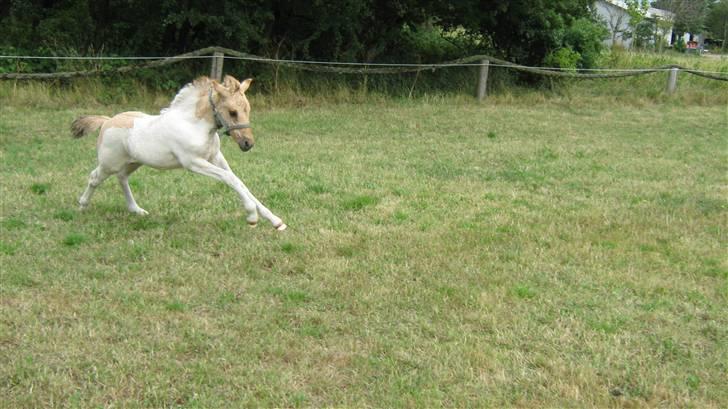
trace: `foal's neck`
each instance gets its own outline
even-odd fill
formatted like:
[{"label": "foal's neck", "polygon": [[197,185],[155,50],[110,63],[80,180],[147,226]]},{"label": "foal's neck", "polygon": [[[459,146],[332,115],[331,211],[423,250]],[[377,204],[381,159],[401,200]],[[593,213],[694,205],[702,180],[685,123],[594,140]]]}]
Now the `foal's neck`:
[{"label": "foal's neck", "polygon": [[199,121],[204,122],[209,126],[211,133],[216,129],[215,120],[209,98],[209,92],[212,85],[210,79],[206,77],[201,77],[191,83],[186,85],[176,96],[168,108],[162,111],[162,114],[170,110],[174,110]]}]

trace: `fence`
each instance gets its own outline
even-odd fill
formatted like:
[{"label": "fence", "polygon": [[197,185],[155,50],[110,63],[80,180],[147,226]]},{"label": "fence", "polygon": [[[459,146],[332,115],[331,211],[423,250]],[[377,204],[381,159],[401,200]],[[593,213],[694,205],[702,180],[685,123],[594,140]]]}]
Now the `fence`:
[{"label": "fence", "polygon": [[667,72],[666,93],[671,94],[676,91],[679,71],[712,80],[728,81],[728,73],[692,69],[676,65],[667,65],[653,68],[633,69],[566,69],[547,67],[533,67],[521,65],[487,55],[476,55],[437,64],[358,63],[272,59],[221,47],[209,47],[172,57],[52,57],[0,55],[0,59],[111,60],[151,60],[140,64],[103,69],[49,73],[0,73],[0,80],[60,79],[91,76],[109,73],[123,73],[148,68],[155,68],[191,59],[211,59],[211,78],[220,80],[222,76],[224,59],[233,59],[285,66],[297,69],[321,72],[348,74],[396,74],[429,70],[435,70],[452,67],[480,67],[475,94],[480,101],[487,96],[488,75],[490,67],[502,67],[533,74],[557,78],[590,79],[622,78],[632,76],[646,75],[661,72]]}]

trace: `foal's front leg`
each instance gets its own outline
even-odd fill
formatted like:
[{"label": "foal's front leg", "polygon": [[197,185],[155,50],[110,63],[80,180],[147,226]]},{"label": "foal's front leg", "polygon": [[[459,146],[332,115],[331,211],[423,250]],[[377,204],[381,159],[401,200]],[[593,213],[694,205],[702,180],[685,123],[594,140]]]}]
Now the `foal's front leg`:
[{"label": "foal's front leg", "polygon": [[[254,201],[258,210],[264,218],[270,221],[274,227],[275,227],[279,230],[284,230],[287,226],[283,223],[282,219],[274,214],[265,206],[248,190],[249,198]],[[226,160],[220,151],[212,161],[213,164],[231,173],[232,171]]]},{"label": "foal's front leg", "polygon": [[[225,183],[236,191],[242,200],[245,208],[248,212],[247,222],[251,225],[255,225],[258,220],[257,204],[252,195],[242,181],[229,170],[224,169],[214,165],[206,160],[198,158],[184,164],[185,168],[191,171],[217,179]],[[283,230],[287,227],[279,217],[270,221],[279,230]]]}]

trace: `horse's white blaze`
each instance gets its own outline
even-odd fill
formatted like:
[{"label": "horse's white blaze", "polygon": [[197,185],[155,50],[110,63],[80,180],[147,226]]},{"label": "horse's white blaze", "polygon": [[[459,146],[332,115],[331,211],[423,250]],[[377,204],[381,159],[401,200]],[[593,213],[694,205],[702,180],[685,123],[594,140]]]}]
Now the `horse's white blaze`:
[{"label": "horse's white blaze", "polygon": [[[249,118],[249,102],[243,93],[247,90],[252,80],[245,80],[242,84],[228,75],[223,85],[204,77],[182,88],[169,107],[161,111],[160,115],[149,115],[139,112],[125,112],[111,118],[98,116],[79,117],[72,125],[73,134],[78,137],[101,127],[98,142],[98,167],[90,174],[87,189],[78,201],[82,208],[87,207],[95,190],[108,176],[117,175],[130,212],[142,215],[147,214],[135,201],[128,183],[129,175],[144,164],[158,169],[171,169],[183,167],[191,171],[217,179],[236,191],[248,213],[247,222],[253,226],[258,220],[258,212],[279,230],[286,229],[284,222],[255,198],[245,185],[232,171],[220,150],[220,138],[216,132],[217,126],[209,100],[211,88],[217,100],[216,104],[226,110],[219,112],[225,120],[235,126],[237,119],[229,114],[232,110],[240,113],[241,123],[247,123]],[[252,148],[252,133],[250,129],[239,129],[230,132],[243,150]]]}]

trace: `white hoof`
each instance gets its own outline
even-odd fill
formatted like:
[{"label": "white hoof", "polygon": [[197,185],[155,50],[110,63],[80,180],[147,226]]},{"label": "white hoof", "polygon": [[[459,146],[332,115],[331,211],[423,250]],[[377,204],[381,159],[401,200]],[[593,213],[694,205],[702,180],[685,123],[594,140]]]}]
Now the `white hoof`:
[{"label": "white hoof", "polygon": [[287,226],[285,223],[281,223],[279,226],[275,227],[277,231],[282,231],[286,230]]},{"label": "white hoof", "polygon": [[149,214],[147,211],[141,208],[136,208],[134,209],[130,209],[131,212],[137,215],[141,216],[145,216]]}]

